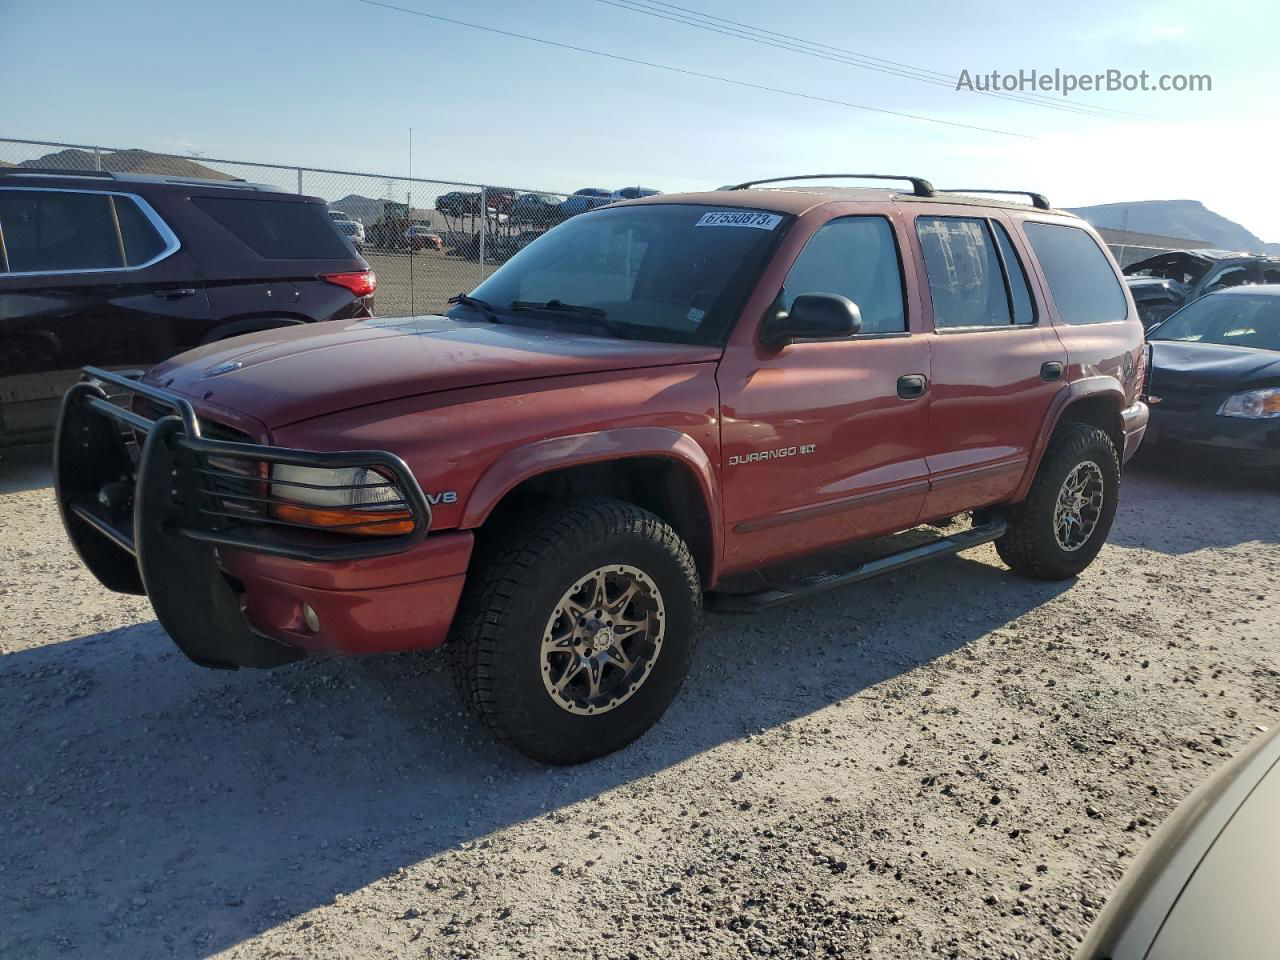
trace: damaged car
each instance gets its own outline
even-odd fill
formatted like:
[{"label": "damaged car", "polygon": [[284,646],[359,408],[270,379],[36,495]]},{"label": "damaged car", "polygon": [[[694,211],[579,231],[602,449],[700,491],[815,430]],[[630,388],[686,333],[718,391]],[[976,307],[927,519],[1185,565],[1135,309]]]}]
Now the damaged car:
[{"label": "damaged car", "polygon": [[1196,457],[1211,462],[1280,472],[1280,285],[1262,285],[1241,289],[1214,292],[1188,305],[1148,334],[1150,358],[1145,398],[1151,409],[1144,450]]},{"label": "damaged car", "polygon": [[1135,262],[1124,268],[1123,272],[1144,326],[1148,330],[1167,319],[1184,305],[1209,293],[1244,285],[1280,283],[1280,258],[1237,252],[1210,249],[1169,251]]}]

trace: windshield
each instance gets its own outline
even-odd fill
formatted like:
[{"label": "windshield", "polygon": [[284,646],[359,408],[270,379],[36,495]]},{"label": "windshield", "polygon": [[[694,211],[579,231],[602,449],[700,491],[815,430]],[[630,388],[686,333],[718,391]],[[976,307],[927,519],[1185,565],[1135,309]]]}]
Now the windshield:
[{"label": "windshield", "polygon": [[1176,313],[1149,334],[1148,339],[1222,344],[1280,351],[1280,296],[1243,294],[1214,294],[1195,301]]},{"label": "windshield", "polygon": [[637,339],[710,344],[720,342],[790,218],[779,214],[716,206],[672,204],[603,209],[568,220],[528,245],[472,292],[474,297],[485,301],[507,321],[543,325],[563,325],[582,331]]}]

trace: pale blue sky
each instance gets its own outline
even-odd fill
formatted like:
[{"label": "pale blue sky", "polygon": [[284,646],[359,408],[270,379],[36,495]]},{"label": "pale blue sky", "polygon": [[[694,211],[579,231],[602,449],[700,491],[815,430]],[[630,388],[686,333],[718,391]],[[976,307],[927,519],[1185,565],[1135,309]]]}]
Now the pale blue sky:
[{"label": "pale blue sky", "polygon": [[593,0],[387,0],[401,6],[626,56],[795,91],[1020,133],[1025,139],[894,117],[713,82],[471,30],[349,0],[223,0],[193,4],[177,0],[0,0],[0,134],[390,173],[407,170],[407,128],[415,128],[415,174],[559,190],[638,183],[667,190],[711,187],[738,179],[827,170],[910,172],[947,184],[1038,188],[1060,206],[1140,199],[1196,198],[1269,240],[1280,241],[1280,196],[1252,183],[1275,168],[1275,90],[1280,89],[1272,4],[1237,2],[1019,4],[928,0],[897,6],[829,0],[677,0],[681,6],[866,54],[943,72],[1061,68],[1080,73],[1117,69],[1212,74],[1212,93],[1081,94],[1067,100],[1148,114],[1160,120],[1100,119],[982,97],[768,47],[660,20]]}]

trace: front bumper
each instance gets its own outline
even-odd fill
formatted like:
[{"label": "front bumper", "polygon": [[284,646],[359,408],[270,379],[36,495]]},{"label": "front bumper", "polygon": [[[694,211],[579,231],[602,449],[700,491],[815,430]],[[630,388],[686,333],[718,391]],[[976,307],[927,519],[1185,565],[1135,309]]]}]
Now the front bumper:
[{"label": "front bumper", "polygon": [[1201,411],[1163,410],[1158,405],[1152,409],[1144,448],[1153,451],[1176,453],[1181,452],[1239,466],[1269,468],[1280,467],[1280,420],[1234,418]]},{"label": "front bumper", "polygon": [[1122,453],[1122,462],[1128,462],[1137,451],[1143,440],[1149,426],[1150,411],[1147,404],[1142,401],[1138,401],[1121,411],[1121,419],[1124,436],[1124,449]]},{"label": "front bumper", "polygon": [[[318,452],[207,438],[189,400],[126,375],[85,368],[90,379],[73,386],[65,396],[55,444],[55,489],[66,532],[87,567],[109,589],[148,596],[162,625],[182,651],[196,663],[215,667],[276,666],[308,652],[357,652],[376,649],[406,649],[411,633],[442,638],[460,588],[471,535],[426,539],[432,511],[409,467],[395,455],[379,451]],[[402,492],[396,506],[411,518],[409,532],[380,536],[322,531],[277,518],[278,487],[296,482],[267,480],[274,464],[332,468],[375,467]],[[304,601],[321,614],[320,629],[311,630],[297,617]],[[138,405],[167,412],[152,419],[137,410]]]}]

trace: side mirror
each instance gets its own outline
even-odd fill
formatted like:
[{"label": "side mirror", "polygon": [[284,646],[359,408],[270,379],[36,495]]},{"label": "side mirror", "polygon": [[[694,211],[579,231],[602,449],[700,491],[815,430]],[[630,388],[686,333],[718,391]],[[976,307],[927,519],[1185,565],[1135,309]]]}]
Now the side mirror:
[{"label": "side mirror", "polygon": [[780,346],[795,340],[830,339],[850,336],[859,332],[862,325],[859,307],[843,295],[824,293],[810,293],[797,296],[789,312],[780,311],[766,320],[761,331],[761,339],[766,344]]}]

